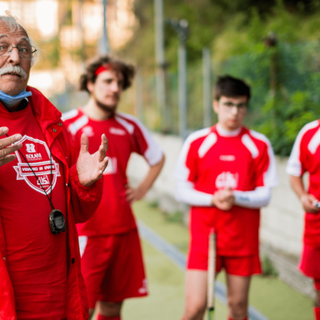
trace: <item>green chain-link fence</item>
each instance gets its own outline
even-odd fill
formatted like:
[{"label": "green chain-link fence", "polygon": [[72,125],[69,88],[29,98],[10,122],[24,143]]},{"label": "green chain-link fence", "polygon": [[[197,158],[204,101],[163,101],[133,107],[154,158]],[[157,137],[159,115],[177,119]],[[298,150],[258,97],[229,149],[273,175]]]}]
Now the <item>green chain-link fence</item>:
[{"label": "green chain-link fence", "polygon": [[[226,74],[245,79],[252,87],[252,96],[246,121],[246,125],[267,135],[271,141],[276,153],[282,155],[288,155],[297,134],[304,124],[320,117],[320,41],[309,42],[292,44],[279,42],[275,47],[267,47],[262,44],[257,45],[250,52],[230,58],[222,64],[212,66],[212,85],[217,75]],[[168,73],[166,81],[167,97],[166,124],[161,117],[160,107],[157,105],[155,76],[146,76],[140,69],[134,86],[124,93],[119,110],[137,115],[149,129],[172,134],[178,134],[179,129],[178,96],[178,78],[177,73]],[[188,104],[187,127],[190,132],[203,127],[203,87],[202,62],[188,67]],[[86,93],[77,93],[72,89],[62,95],[53,97],[51,100],[63,111],[86,104],[87,97]],[[212,113],[211,119],[212,125],[215,121],[215,117]]]}]

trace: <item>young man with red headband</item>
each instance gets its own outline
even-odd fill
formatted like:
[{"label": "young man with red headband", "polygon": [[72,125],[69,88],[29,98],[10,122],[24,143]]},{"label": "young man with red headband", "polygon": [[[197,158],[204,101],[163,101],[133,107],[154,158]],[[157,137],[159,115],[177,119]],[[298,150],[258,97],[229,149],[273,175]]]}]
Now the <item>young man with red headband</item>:
[{"label": "young man with red headband", "polygon": [[[290,156],[287,167],[287,172],[290,176],[290,183],[292,188],[297,195],[301,202],[302,206],[305,211],[305,226],[303,240],[303,250],[299,268],[303,274],[314,279],[314,285],[316,293],[316,303],[314,309],[315,320],[320,320],[320,216],[319,212],[320,190],[319,186],[320,168],[320,121],[316,120],[304,126],[299,133],[297,137]],[[309,186],[307,190],[303,181],[303,176],[307,171],[309,174]]]},{"label": "young man with red headband", "polygon": [[[105,56],[95,60],[88,65],[80,80],[80,89],[88,91],[90,95],[88,103],[83,107],[65,114],[64,119],[71,133],[77,139],[83,132],[89,136],[90,147],[94,148],[98,143],[98,138],[103,132],[107,136],[109,143],[108,155],[110,164],[104,173],[104,187],[108,192],[108,197],[103,197],[100,205],[93,218],[78,227],[79,236],[83,253],[82,260],[82,271],[85,279],[91,312],[96,308],[98,313],[97,320],[120,320],[121,307],[124,300],[131,297],[139,297],[147,295],[147,289],[139,238],[135,221],[130,204],[144,196],[159,174],[164,162],[164,157],[160,148],[146,129],[138,120],[129,115],[118,112],[117,108],[122,91],[130,87],[134,74],[133,66],[112,58]],[[143,156],[149,165],[149,171],[136,188],[130,187],[126,174],[128,161],[133,151]]]},{"label": "young man with red headband", "polygon": [[190,231],[191,239],[188,258],[186,277],[184,320],[202,320],[205,311],[207,294],[208,238],[211,227],[215,229],[217,242],[216,251],[216,273],[225,268],[227,282],[228,320],[247,320],[248,298],[251,275],[261,273],[261,269],[259,257],[259,230],[260,208],[268,204],[271,196],[271,188],[277,185],[277,180],[274,156],[270,143],[264,135],[248,129],[243,126],[243,120],[245,116],[250,96],[250,88],[241,80],[229,76],[219,77],[215,87],[215,99],[213,103],[213,107],[218,116],[218,123],[210,128],[203,129],[192,134],[188,137],[183,146],[176,169],[177,186],[176,195],[177,200],[191,205],[190,220]]}]

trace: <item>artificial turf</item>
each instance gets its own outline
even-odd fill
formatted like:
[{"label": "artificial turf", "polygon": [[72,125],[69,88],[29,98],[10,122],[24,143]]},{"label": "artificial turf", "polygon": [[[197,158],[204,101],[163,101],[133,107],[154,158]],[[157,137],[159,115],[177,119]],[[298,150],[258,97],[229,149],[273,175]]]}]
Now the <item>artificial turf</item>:
[{"label": "artificial turf", "polygon": [[[172,320],[180,320],[183,307],[184,273],[161,253],[157,251],[143,240],[143,248],[150,291],[149,297],[140,299],[130,299],[125,302],[123,316],[124,320]],[[271,320],[312,320],[313,316],[312,309],[313,303],[312,299],[306,297],[293,289],[277,278],[269,278],[258,276],[253,276],[250,294],[250,304],[257,309]],[[185,253],[187,252],[188,242],[188,231],[186,227],[175,219],[169,218],[158,210],[158,209],[143,201],[134,204],[134,210],[138,219],[140,219],[151,228],[169,242]],[[217,301],[215,320],[226,320],[226,306]],[[218,276],[219,281],[224,282],[224,273]]]}]

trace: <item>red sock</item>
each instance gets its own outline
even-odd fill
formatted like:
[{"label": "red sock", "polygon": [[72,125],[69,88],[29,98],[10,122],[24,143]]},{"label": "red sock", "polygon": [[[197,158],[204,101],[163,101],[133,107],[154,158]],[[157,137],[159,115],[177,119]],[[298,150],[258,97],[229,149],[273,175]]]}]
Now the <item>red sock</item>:
[{"label": "red sock", "polygon": [[320,320],[320,307],[314,307],[314,312],[315,320]]},{"label": "red sock", "polygon": [[120,316],[111,317],[107,316],[102,316],[104,315],[99,314],[97,318],[97,320],[121,320]]}]

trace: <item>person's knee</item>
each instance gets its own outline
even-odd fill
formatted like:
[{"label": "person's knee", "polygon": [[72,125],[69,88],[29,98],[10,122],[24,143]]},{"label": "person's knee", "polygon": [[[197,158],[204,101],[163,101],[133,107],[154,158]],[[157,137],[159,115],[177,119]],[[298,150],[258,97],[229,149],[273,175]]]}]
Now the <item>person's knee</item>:
[{"label": "person's knee", "polygon": [[194,301],[190,301],[189,299],[186,304],[184,314],[184,318],[182,319],[189,320],[201,320],[205,312],[206,306],[206,302],[200,301],[201,300]]},{"label": "person's knee", "polygon": [[234,298],[228,300],[228,305],[232,318],[239,319],[243,319],[246,317],[247,313],[248,304],[247,299],[234,299]]},{"label": "person's knee", "polygon": [[314,287],[316,295],[315,304],[316,307],[320,307],[320,279],[314,279]]},{"label": "person's knee", "polygon": [[316,294],[314,304],[315,302],[315,307],[316,307],[320,308],[320,291],[316,290],[315,292]]},{"label": "person's knee", "polygon": [[103,301],[99,301],[99,306],[100,312],[102,315],[111,316],[111,317],[120,315],[121,312],[122,302],[113,302]]},{"label": "person's knee", "polygon": [[89,318],[90,320],[94,312],[94,309],[91,309],[90,307],[89,312]]}]

